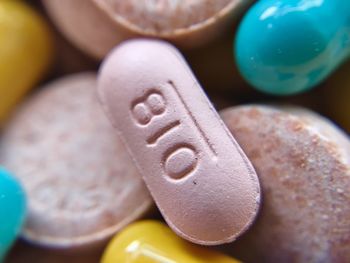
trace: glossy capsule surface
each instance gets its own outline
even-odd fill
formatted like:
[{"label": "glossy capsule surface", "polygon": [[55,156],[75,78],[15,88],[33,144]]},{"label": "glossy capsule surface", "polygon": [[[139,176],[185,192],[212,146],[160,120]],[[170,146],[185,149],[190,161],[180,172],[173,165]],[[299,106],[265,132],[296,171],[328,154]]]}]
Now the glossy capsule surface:
[{"label": "glossy capsule surface", "polygon": [[126,228],[113,239],[108,246],[103,256],[101,263],[187,263],[239,263],[239,261],[213,250],[192,244],[182,239],[170,230],[171,229],[159,221],[143,221],[135,223]]},{"label": "glossy capsule surface", "polygon": [[239,70],[244,77],[251,85],[264,92],[277,95],[287,95],[302,92],[313,87],[321,82],[349,56],[350,52],[350,1],[336,0],[263,0],[257,2],[246,14],[239,27],[235,42],[235,56]]},{"label": "glossy capsule surface", "polygon": [[26,212],[26,199],[24,191],[22,187],[16,179],[6,170],[0,167],[0,261],[1,263],[7,251],[11,246],[18,235],[20,231],[24,221]]},{"label": "glossy capsule surface", "polygon": [[0,3],[0,124],[4,121],[16,104],[30,88],[31,88],[42,78],[50,63],[53,53],[51,38],[48,28],[44,20],[38,13],[21,1],[2,0]]}]

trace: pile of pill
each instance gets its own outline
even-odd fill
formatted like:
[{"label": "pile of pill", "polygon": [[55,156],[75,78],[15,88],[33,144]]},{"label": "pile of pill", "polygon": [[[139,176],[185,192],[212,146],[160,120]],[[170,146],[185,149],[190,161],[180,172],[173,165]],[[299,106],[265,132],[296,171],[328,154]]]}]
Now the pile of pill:
[{"label": "pile of pill", "polygon": [[214,263],[262,262],[303,263],[350,263],[350,2],[343,0],[157,0],[32,0],[0,0],[0,263],[52,263],[65,262],[88,263]]}]

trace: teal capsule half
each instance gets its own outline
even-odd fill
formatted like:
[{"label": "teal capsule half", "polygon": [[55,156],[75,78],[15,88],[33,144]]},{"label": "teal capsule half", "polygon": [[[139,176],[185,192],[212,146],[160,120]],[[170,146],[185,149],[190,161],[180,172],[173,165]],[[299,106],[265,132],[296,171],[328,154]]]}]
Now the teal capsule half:
[{"label": "teal capsule half", "polygon": [[12,245],[20,232],[22,226],[24,222],[26,213],[26,197],[23,189],[20,184],[9,172],[4,169],[0,167],[0,263],[4,258],[6,253]]},{"label": "teal capsule half", "polygon": [[287,95],[302,92],[315,86],[322,81],[350,55],[350,1],[346,0],[261,0],[256,3],[247,13],[240,24],[235,41],[234,50],[238,69],[247,81],[256,88],[264,92],[277,95]]}]

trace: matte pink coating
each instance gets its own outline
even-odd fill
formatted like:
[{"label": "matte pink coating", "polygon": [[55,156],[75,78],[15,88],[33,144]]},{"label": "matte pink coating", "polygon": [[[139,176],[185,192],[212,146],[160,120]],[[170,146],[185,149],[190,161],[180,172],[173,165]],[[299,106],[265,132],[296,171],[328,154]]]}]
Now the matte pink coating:
[{"label": "matte pink coating", "polygon": [[121,136],[140,171],[157,205],[170,227],[178,234],[184,238],[195,243],[207,245],[215,245],[233,241],[250,226],[257,213],[260,202],[260,189],[257,176],[250,162],[228,130],[209,101],[180,53],[171,45],[161,41],[140,39],[128,41],[115,48],[104,61],[98,80],[98,92],[103,105],[113,124]]}]

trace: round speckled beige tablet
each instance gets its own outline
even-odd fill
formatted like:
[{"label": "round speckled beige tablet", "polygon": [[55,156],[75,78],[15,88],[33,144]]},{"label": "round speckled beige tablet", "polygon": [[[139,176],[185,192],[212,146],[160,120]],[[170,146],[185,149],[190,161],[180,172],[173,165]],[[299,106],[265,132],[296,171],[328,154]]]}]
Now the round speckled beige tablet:
[{"label": "round speckled beige tablet", "polygon": [[9,122],[1,138],[0,153],[0,162],[10,170],[22,181],[29,198],[29,210],[27,221],[22,233],[23,237],[31,242],[58,248],[72,248],[83,247],[105,241],[124,226],[140,217],[152,205],[152,201],[137,170],[111,125],[100,108],[95,92],[96,86],[96,75],[92,73],[83,73],[63,78],[46,86],[24,104]]},{"label": "round speckled beige tablet", "polygon": [[231,245],[232,253],[239,256],[246,262],[291,262],[295,263],[308,262],[350,262],[350,142],[348,137],[329,121],[316,114],[301,108],[289,108],[281,110],[270,107],[253,105],[226,109],[221,114],[225,122],[255,167],[261,183],[263,200],[261,211],[251,230],[239,240]]},{"label": "round speckled beige tablet", "polygon": [[124,1],[109,0],[91,0],[115,21],[141,34],[146,34],[156,36],[173,37],[176,35],[186,34],[188,30],[193,32],[216,22],[228,14],[241,1],[223,0],[218,0],[214,1],[210,0],[133,0]]},{"label": "round speckled beige tablet", "polygon": [[116,45],[129,38],[136,37],[152,37],[161,38],[170,41],[179,46],[185,48],[195,47],[203,45],[219,36],[232,25],[232,21],[241,14],[252,0],[138,0],[129,0],[125,1],[115,0],[42,0],[50,16],[60,30],[74,43],[79,47],[96,58],[101,59]]}]

